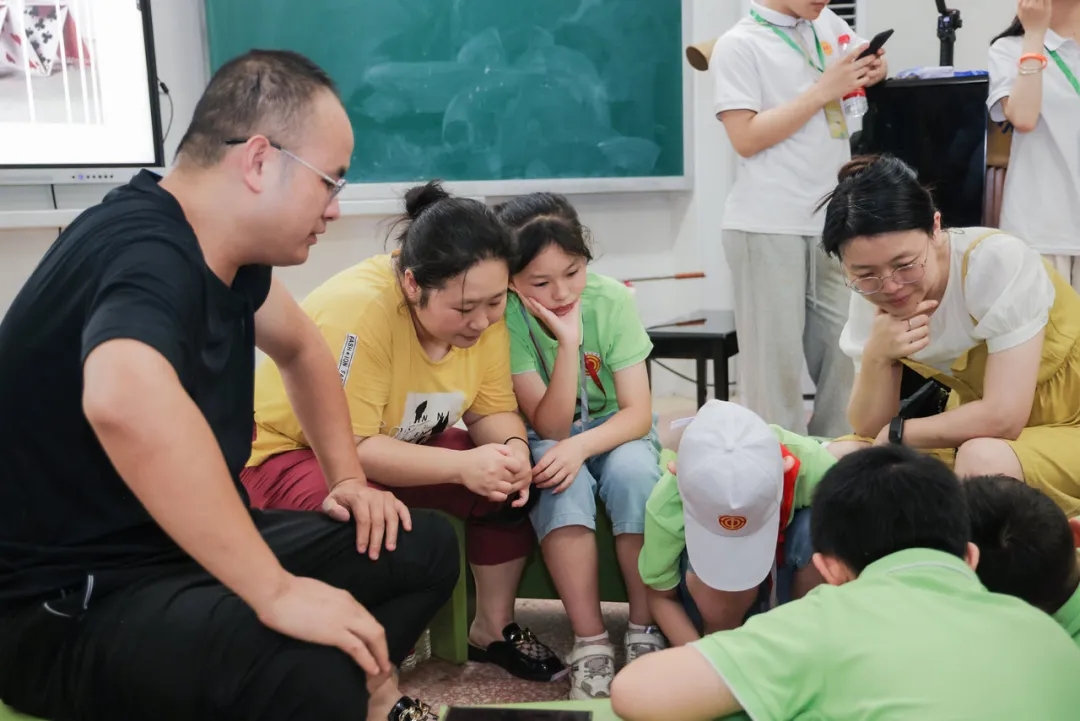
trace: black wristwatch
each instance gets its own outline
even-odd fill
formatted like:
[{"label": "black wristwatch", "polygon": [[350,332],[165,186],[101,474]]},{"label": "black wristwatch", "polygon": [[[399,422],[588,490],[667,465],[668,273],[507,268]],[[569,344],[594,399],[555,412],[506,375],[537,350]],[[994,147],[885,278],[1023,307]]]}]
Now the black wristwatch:
[{"label": "black wristwatch", "polygon": [[903,435],[904,419],[902,416],[898,416],[893,418],[889,425],[888,439],[891,444],[902,445],[903,443]]}]

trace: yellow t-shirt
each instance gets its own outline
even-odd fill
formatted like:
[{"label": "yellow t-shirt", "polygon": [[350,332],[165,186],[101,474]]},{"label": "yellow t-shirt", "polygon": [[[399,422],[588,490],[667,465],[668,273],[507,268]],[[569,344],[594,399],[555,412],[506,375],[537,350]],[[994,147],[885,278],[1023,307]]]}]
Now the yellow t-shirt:
[{"label": "yellow t-shirt", "polygon": [[[392,255],[380,255],[366,260],[334,276],[310,294],[301,305],[321,331],[338,361],[338,368],[347,397],[354,436],[369,437],[380,433],[408,442],[421,443],[455,423],[468,411],[481,416],[517,410],[510,372],[508,331],[503,319],[488,328],[472,348],[452,348],[444,358],[434,362],[422,348],[392,266]],[[257,368],[255,384],[255,419],[258,432],[248,466],[256,466],[278,453],[309,447],[286,394],[280,371],[268,358]]]}]

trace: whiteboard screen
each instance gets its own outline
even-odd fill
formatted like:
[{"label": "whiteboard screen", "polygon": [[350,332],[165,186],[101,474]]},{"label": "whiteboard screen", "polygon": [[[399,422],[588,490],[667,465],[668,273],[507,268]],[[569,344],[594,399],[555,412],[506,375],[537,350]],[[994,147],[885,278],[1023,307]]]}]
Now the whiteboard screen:
[{"label": "whiteboard screen", "polygon": [[148,0],[0,0],[0,168],[161,166],[162,156],[159,111]]}]

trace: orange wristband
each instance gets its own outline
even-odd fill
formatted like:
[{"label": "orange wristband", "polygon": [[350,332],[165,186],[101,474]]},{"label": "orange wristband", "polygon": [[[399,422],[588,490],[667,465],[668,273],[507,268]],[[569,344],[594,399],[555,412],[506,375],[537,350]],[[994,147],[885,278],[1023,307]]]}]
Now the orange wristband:
[{"label": "orange wristband", "polygon": [[[1019,70],[1020,74],[1026,75],[1038,73],[1045,69],[1048,65],[1048,58],[1044,55],[1037,53],[1028,53],[1021,56],[1018,61]],[[1038,68],[1026,69],[1023,66],[1024,62],[1033,60],[1037,61],[1041,64]]]}]

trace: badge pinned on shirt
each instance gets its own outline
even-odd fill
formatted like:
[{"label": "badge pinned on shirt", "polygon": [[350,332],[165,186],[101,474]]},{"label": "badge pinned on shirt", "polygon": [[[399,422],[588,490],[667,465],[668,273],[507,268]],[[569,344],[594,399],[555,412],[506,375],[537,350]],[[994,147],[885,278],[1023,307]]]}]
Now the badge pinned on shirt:
[{"label": "badge pinned on shirt", "polygon": [[601,367],[601,360],[599,354],[591,352],[584,352],[584,367],[589,377],[598,388],[606,395],[606,390],[599,377],[599,371]]},{"label": "badge pinned on shirt", "polygon": [[825,105],[824,110],[832,139],[849,139],[849,133],[844,114],[841,104],[839,100],[834,100]]},{"label": "badge pinned on shirt", "polygon": [[832,44],[827,41],[822,41],[821,44],[823,52],[827,56],[832,56],[834,51]]}]

